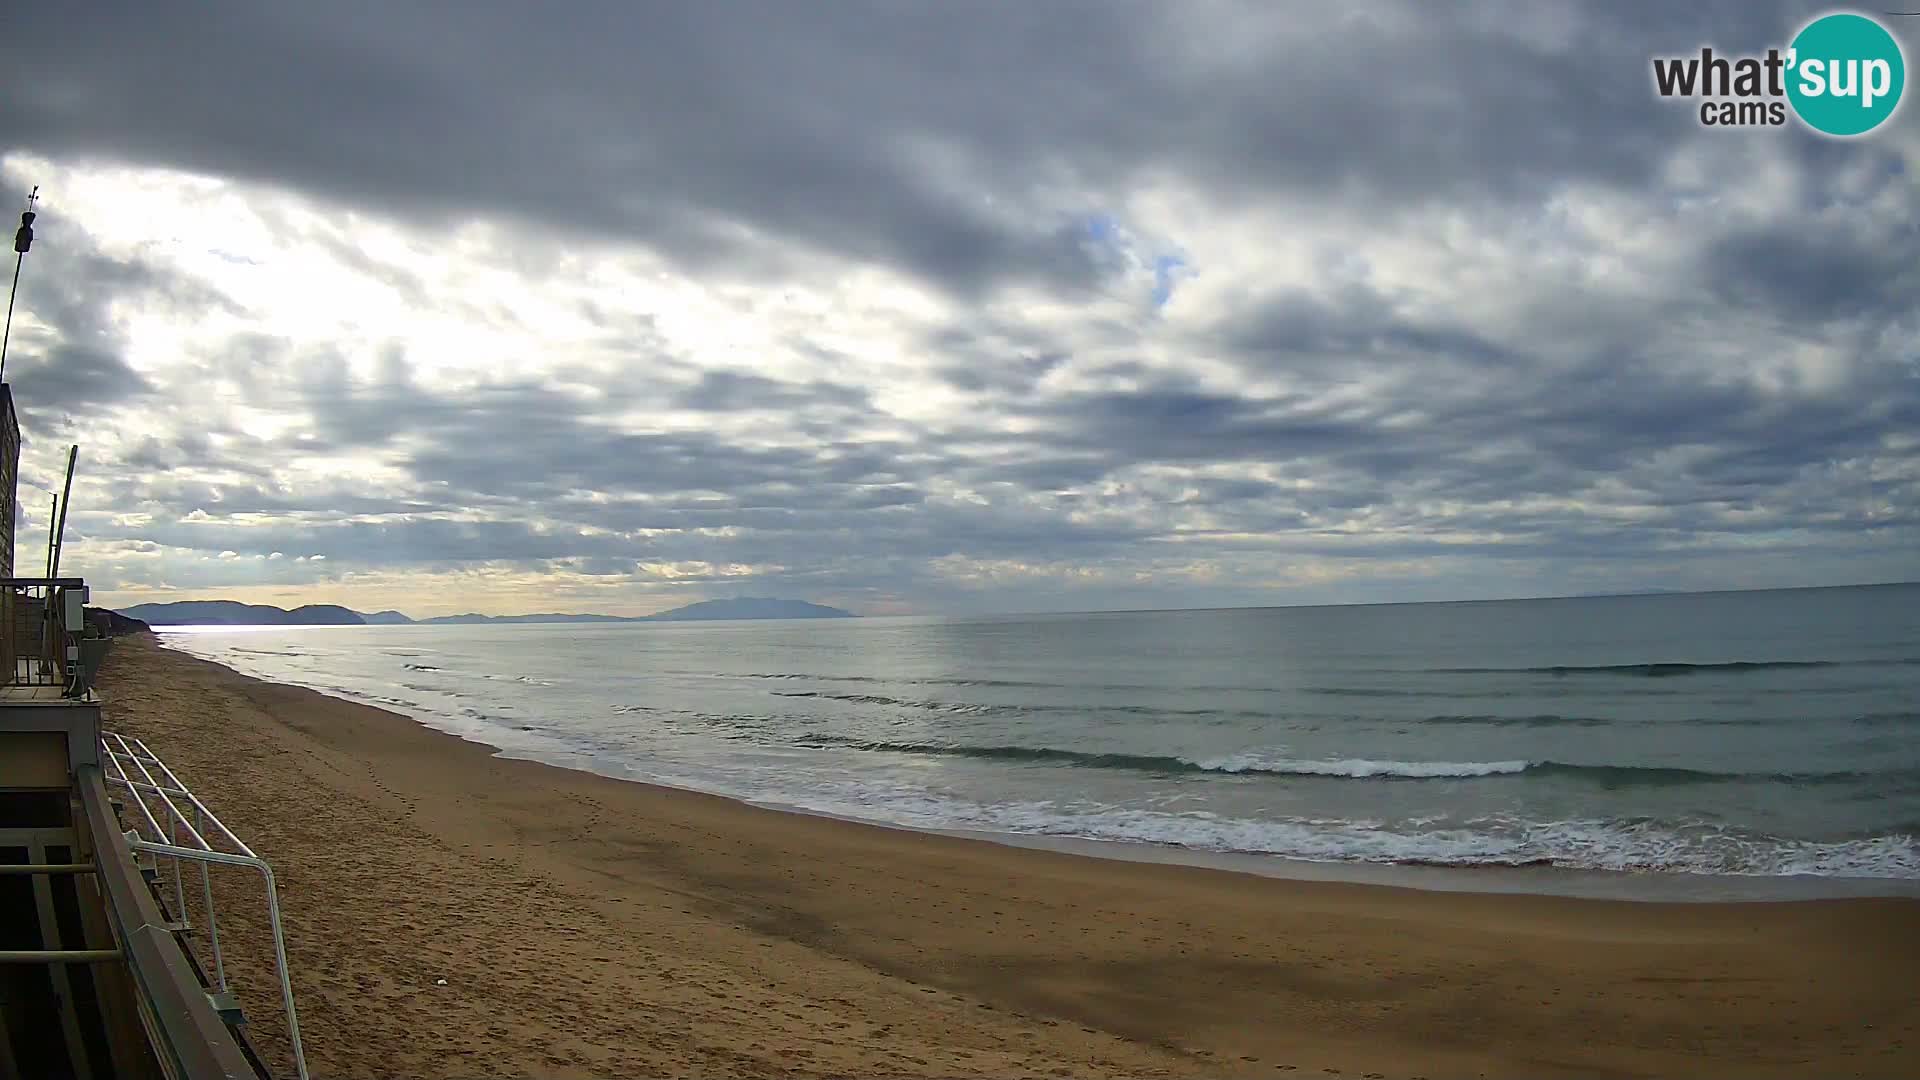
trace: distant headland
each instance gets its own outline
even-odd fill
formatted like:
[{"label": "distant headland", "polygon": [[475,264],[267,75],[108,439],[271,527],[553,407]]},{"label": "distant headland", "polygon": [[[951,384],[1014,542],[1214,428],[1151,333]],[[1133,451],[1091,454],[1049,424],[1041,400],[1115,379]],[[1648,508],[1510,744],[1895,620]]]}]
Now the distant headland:
[{"label": "distant headland", "polygon": [[697,602],[647,616],[628,617],[597,614],[545,613],[494,616],[472,613],[416,619],[394,610],[364,613],[336,605],[305,605],[291,609],[221,600],[138,604],[118,609],[120,614],[156,626],[212,625],[406,625],[509,623],[619,623],[642,622],[843,618],[857,617],[842,609],[792,599],[743,597]]}]

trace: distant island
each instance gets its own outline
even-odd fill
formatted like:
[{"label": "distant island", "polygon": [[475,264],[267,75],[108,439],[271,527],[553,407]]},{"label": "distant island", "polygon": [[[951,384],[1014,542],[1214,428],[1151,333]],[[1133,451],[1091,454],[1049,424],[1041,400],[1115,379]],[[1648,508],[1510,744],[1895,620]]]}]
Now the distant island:
[{"label": "distant island", "polygon": [[851,618],[853,613],[837,608],[791,599],[745,597],[697,602],[648,616],[627,617],[598,614],[547,613],[494,616],[471,613],[415,620],[393,609],[367,614],[336,605],[306,605],[289,610],[269,605],[253,605],[230,601],[187,601],[141,604],[119,609],[119,614],[156,626],[213,625],[405,625],[507,623],[624,623],[639,622]]}]

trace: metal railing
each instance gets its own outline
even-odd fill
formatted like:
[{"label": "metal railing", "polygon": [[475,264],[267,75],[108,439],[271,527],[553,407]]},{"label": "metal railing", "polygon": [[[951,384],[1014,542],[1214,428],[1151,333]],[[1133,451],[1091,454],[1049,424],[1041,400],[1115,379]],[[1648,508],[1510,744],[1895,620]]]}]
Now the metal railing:
[{"label": "metal railing", "polygon": [[[153,1054],[161,1076],[174,1080],[264,1080],[269,1074],[234,1030],[218,1015],[206,990],[207,982],[183,948],[169,916],[161,911],[158,893],[139,869],[109,796],[101,767],[89,763],[75,770],[74,783],[96,858],[95,878],[111,924],[110,934],[125,956],[124,968],[131,982],[130,1016],[112,1005],[120,1032],[131,1034],[124,1024],[129,1017]],[[130,1052],[126,1073],[145,1076],[138,1054]]]},{"label": "metal railing", "polygon": [[67,697],[87,697],[91,680],[81,658],[80,641],[86,636],[84,606],[89,594],[82,578],[0,578],[0,684],[15,686],[43,686],[60,688]]},{"label": "metal railing", "polygon": [[206,917],[216,990],[211,993],[215,1004],[223,1013],[238,1011],[226,975],[210,873],[211,866],[243,867],[258,871],[264,878],[267,911],[291,1050],[299,1080],[308,1080],[289,970],[273,869],[215,815],[142,740],[104,731],[101,740],[105,780],[131,793],[131,805],[139,815],[126,839],[132,851],[172,862],[172,915],[181,930],[190,929],[182,861],[195,862],[199,868],[201,905]]}]

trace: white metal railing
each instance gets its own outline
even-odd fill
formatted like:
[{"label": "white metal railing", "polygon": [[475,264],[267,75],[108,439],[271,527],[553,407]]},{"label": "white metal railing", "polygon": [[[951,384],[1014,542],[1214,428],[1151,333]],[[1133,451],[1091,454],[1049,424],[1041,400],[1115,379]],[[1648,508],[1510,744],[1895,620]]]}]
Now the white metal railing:
[{"label": "white metal railing", "polygon": [[[131,850],[172,862],[172,916],[183,930],[190,927],[181,862],[191,861],[199,864],[201,901],[206,914],[216,987],[215,1005],[223,1010],[235,1007],[227,979],[211,885],[210,865],[252,868],[263,874],[271,935],[292,1053],[299,1080],[309,1080],[298,1024],[273,869],[215,815],[142,740],[104,731],[101,739],[106,781],[128,790],[139,815],[127,837]],[[177,798],[193,811],[190,817]]]}]

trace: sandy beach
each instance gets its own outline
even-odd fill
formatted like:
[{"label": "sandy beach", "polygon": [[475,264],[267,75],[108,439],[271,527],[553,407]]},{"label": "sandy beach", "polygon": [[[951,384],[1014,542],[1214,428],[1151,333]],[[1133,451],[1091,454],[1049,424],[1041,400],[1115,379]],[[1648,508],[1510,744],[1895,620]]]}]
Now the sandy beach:
[{"label": "sandy beach", "polygon": [[[510,760],[385,711],[249,678],[136,637],[117,642],[102,681],[110,726],[145,739],[278,869],[307,1054],[317,1077],[918,1076],[1768,1077],[1920,1075],[1920,900],[1866,899],[1760,904],[1656,904],[1414,890],[1258,877],[1193,867],[1111,861],[759,809],[724,799]],[[220,879],[221,926],[256,1039],[270,1061],[287,1061],[255,884],[238,875]]]}]

